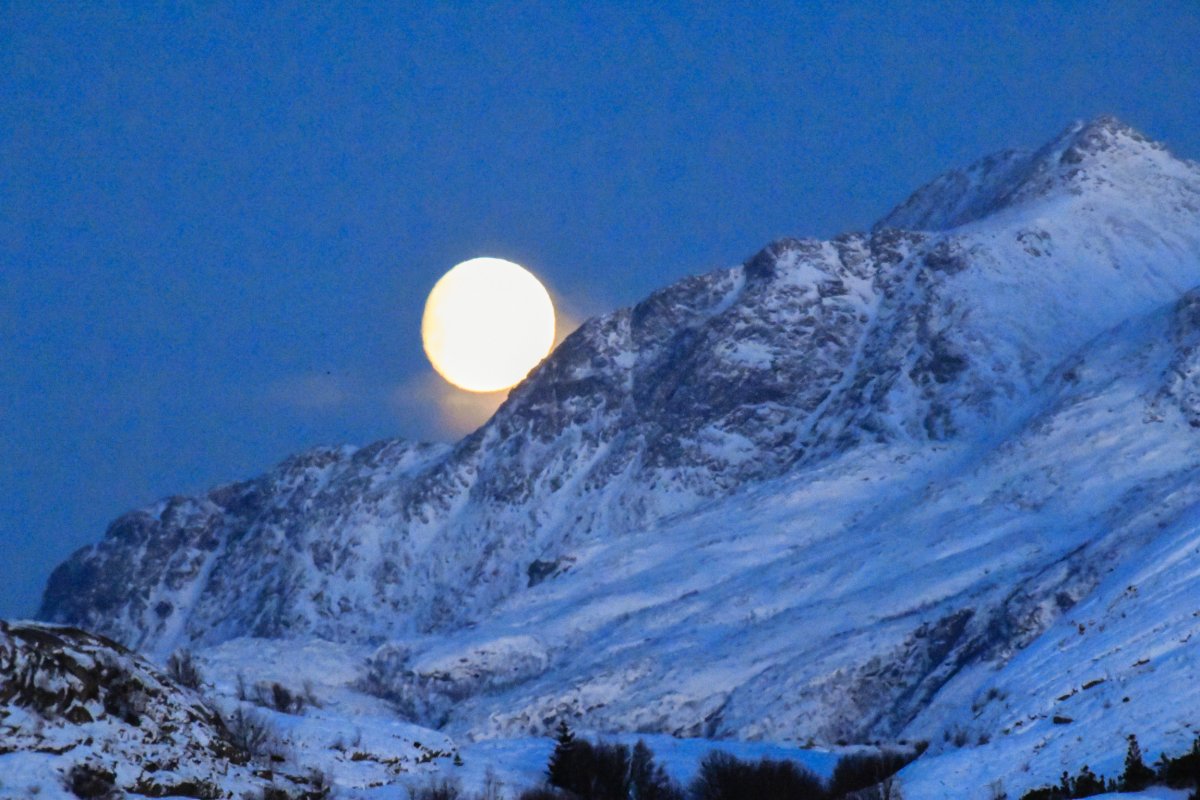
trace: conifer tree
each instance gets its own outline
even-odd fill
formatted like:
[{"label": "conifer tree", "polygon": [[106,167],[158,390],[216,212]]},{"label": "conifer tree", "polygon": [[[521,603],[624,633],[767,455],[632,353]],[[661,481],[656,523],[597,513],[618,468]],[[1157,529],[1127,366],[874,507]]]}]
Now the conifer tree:
[{"label": "conifer tree", "polygon": [[575,745],[575,737],[564,719],[560,721],[556,729],[556,746],[549,759],[547,770],[548,781],[552,786],[565,787],[570,784],[571,755]]},{"label": "conifer tree", "polygon": [[1069,796],[1077,798],[1087,797],[1106,792],[1106,787],[1103,778],[1096,775],[1091,770],[1089,766],[1084,765],[1079,774],[1071,782],[1071,792]]},{"label": "conifer tree", "polygon": [[1153,780],[1155,776],[1153,771],[1145,765],[1140,747],[1135,735],[1131,734],[1128,737],[1128,744],[1124,770],[1120,782],[1120,788],[1124,791],[1132,792],[1144,790]]},{"label": "conifer tree", "polygon": [[652,753],[644,741],[639,739],[633,749],[630,762],[630,779],[631,797],[635,800],[646,800],[646,788],[650,785],[653,775],[653,757]]},{"label": "conifer tree", "polygon": [[652,752],[643,740],[639,740],[633,749],[630,760],[629,775],[629,797],[633,800],[682,800],[682,791],[667,774],[662,765],[655,763]]}]

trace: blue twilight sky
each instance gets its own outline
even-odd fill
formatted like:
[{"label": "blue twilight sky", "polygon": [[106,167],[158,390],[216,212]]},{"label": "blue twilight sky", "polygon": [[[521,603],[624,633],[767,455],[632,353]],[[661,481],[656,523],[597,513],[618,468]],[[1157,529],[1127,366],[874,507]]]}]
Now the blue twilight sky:
[{"label": "blue twilight sky", "polygon": [[130,507],[259,472],[290,453],[320,443],[361,443],[392,435],[447,437],[455,404],[426,369],[417,333],[424,296],[440,274],[459,260],[485,254],[513,259],[539,273],[575,318],[628,304],[681,276],[739,262],[775,237],[862,229],[934,174],[1004,147],[1039,145],[1074,119],[1112,112],[1189,158],[1200,155],[1200,2],[959,3],[613,4],[352,4],[18,3],[0,2],[0,616],[32,614],[50,568]]}]

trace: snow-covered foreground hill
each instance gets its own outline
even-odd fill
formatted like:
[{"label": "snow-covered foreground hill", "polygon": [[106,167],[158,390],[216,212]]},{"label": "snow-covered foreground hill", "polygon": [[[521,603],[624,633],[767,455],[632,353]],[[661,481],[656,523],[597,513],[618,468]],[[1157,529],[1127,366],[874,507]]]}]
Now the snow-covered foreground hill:
[{"label": "snow-covered foreground hill", "polygon": [[[133,654],[107,640],[75,629],[0,622],[0,798],[102,796],[87,793],[88,787],[125,786],[145,796],[215,796],[209,789],[254,790],[269,784],[254,773],[248,756],[233,740],[218,714],[197,694],[184,688]],[[281,774],[280,780],[294,788],[303,785]]]},{"label": "snow-covered foreground hill", "polygon": [[[364,654],[318,642],[237,640],[206,652],[194,665],[199,682],[193,689],[113,642],[75,629],[34,623],[0,623],[0,800],[100,798],[103,790],[116,790],[116,797],[264,798],[271,788],[291,800],[404,800],[412,789],[450,781],[468,792],[479,792],[489,783],[507,797],[542,783],[553,742],[545,738],[527,737],[459,744],[441,732],[402,722],[390,705],[352,688]],[[701,758],[715,747],[744,759],[768,758],[795,760],[828,779],[839,757],[833,752],[756,742],[715,742],[658,735],[606,735],[605,740],[629,744],[646,740],[672,777],[684,784],[694,776]],[[274,686],[296,687],[301,697],[283,711],[274,706]],[[263,730],[260,739],[246,733]]]},{"label": "snow-covered foreground hill", "polygon": [[[200,682],[194,690],[111,641],[73,629],[34,623],[0,623],[0,798],[7,800],[137,797],[238,798],[252,800],[408,800],[411,792],[449,782],[471,797],[516,797],[522,790],[542,784],[554,742],[547,738],[517,737],[456,742],[444,733],[401,722],[391,707],[353,688],[362,653],[318,641],[236,640],[205,652],[196,665]],[[663,734],[579,732],[581,736],[629,746],[644,741],[670,777],[685,787],[697,773],[701,759],[716,749],[750,762],[762,758],[790,760],[828,781],[840,757],[875,750],[864,746],[825,749],[758,741],[682,738]],[[274,685],[302,687],[304,701],[283,711],[272,707]],[[1153,786],[1143,794],[1119,794],[1111,797],[1184,800],[1186,793]],[[933,789],[936,797],[965,796],[956,790]],[[256,740],[253,725],[268,734]]]},{"label": "snow-covered foreground hill", "polygon": [[433,726],[464,752],[549,731],[561,718],[588,729],[817,745],[929,741],[929,750],[902,773],[907,798],[986,797],[996,779],[1013,795],[1085,764],[1114,775],[1131,732],[1150,754],[1183,751],[1200,731],[1200,679],[1200,374],[1200,274],[1200,169],[1109,118],[1075,126],[1037,152],[1008,152],[933,181],[866,235],[775,243],[742,266],[682,281],[635,306],[587,322],[517,389],[487,425],[452,447],[394,442],[300,454],[265,476],[196,498],[174,498],[116,521],[102,542],[77,554],[52,576],[41,615],[100,631],[160,659],[179,646],[192,646],[230,694],[229,674],[330,662],[330,709]]}]

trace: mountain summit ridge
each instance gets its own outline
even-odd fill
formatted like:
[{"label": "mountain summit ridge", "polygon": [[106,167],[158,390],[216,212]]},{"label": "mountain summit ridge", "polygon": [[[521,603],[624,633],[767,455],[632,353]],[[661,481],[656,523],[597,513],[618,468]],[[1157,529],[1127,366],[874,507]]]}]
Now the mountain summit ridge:
[{"label": "mountain summit ridge", "polygon": [[[294,457],[260,478],[130,513],[54,572],[40,616],[87,627],[161,657],[180,645],[215,648],[242,636],[309,639],[380,648],[364,667],[376,687],[414,718],[480,737],[544,731],[558,718],[587,719],[594,727],[726,736],[836,739],[936,738],[945,719],[980,735],[967,708],[988,690],[1028,693],[988,709],[989,725],[1040,730],[1051,757],[1073,747],[1050,723],[1055,687],[1046,682],[1009,683],[1008,664],[1053,663],[1046,636],[1065,635],[1072,610],[1120,599],[1107,570],[1157,548],[1187,547],[1200,494],[1194,290],[1200,285],[1200,169],[1109,117],[1077,125],[1035,152],[1008,151],[933,180],[865,234],[775,241],[741,266],[687,278],[628,308],[588,320],[520,384],[486,425],[452,446],[386,441],[363,448],[322,448]],[[1143,598],[1131,619],[1159,610],[1173,635],[1187,636],[1190,617]],[[1114,661],[1110,689],[1151,686],[1144,675]],[[1189,577],[1147,564],[1145,579],[1175,586]],[[1098,648],[1133,647],[1080,633]],[[1155,681],[1188,675],[1186,659]]]},{"label": "mountain summit ridge", "polygon": [[1020,203],[1043,197],[1057,189],[1078,192],[1083,190],[1078,184],[1089,179],[1088,168],[1113,173],[1114,160],[1144,162],[1167,155],[1165,146],[1148,138],[1111,116],[1102,116],[1089,121],[1077,121],[1048,143],[1035,150],[1008,149],[988,156],[962,169],[951,169],[923,186],[874,225],[873,229],[893,228],[933,231],[951,230]]}]

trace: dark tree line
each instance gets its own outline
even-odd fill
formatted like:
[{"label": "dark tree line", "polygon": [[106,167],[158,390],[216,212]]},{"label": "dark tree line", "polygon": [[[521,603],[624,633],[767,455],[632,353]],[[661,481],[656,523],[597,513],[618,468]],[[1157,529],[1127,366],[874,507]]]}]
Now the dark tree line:
[{"label": "dark tree line", "polygon": [[685,789],[669,776],[642,740],[631,749],[624,745],[578,739],[564,722],[557,728],[556,745],[547,765],[547,785],[525,792],[520,800],[843,800],[900,800],[892,775],[914,758],[904,753],[854,754],[840,760],[828,784],[811,771],[792,761],[765,759],[745,761],[720,751],[712,751],[703,758],[696,776]]},{"label": "dark tree line", "polygon": [[560,723],[555,747],[547,767],[547,784],[562,793],[548,795],[560,797],[564,794],[582,800],[683,800],[683,793],[677,785],[655,761],[652,752],[641,740],[631,749],[624,745],[590,742],[576,738],[565,723]]},{"label": "dark tree line", "polygon": [[1136,792],[1155,784],[1164,784],[1175,789],[1193,789],[1189,800],[1200,800],[1200,737],[1196,738],[1189,752],[1173,758],[1162,755],[1155,768],[1146,765],[1136,736],[1131,734],[1128,738],[1123,772],[1119,777],[1106,779],[1101,775],[1097,775],[1085,764],[1077,774],[1063,773],[1058,785],[1039,787],[1024,794],[1020,800],[1072,800],[1116,791]]}]

